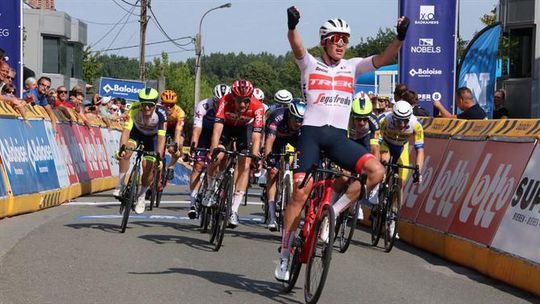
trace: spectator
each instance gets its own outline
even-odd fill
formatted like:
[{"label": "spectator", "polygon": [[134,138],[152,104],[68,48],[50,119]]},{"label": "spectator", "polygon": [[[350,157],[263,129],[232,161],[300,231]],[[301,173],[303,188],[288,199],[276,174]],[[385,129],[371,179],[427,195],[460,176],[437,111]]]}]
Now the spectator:
[{"label": "spectator", "polygon": [[509,111],[504,107],[505,95],[505,91],[502,89],[500,89],[495,91],[494,96],[494,106],[495,108],[493,114],[493,119],[505,119],[509,118]]},{"label": "spectator", "polygon": [[10,68],[8,76],[6,78],[6,83],[9,84],[13,84],[13,82],[16,76],[16,70],[12,68]]},{"label": "spectator", "polygon": [[440,113],[443,118],[450,118],[471,119],[487,119],[486,114],[482,108],[477,104],[475,103],[474,98],[472,92],[469,88],[465,87],[459,87],[456,92],[456,106],[463,112],[457,115],[452,115],[442,104],[438,99],[433,102],[434,107],[439,110]]},{"label": "spectator", "polygon": [[10,71],[10,67],[8,63],[4,61],[0,62],[0,89],[7,83]]},{"label": "spectator", "polygon": [[1,91],[1,94],[4,95],[14,97],[16,93],[16,88],[11,84],[7,84],[5,85],[4,85]]},{"label": "spectator", "polygon": [[119,107],[117,105],[113,104],[112,104],[109,109],[109,114],[110,112],[111,119],[116,120],[118,120],[120,118]]},{"label": "spectator", "polygon": [[57,95],[57,99],[55,101],[55,106],[58,107],[62,106],[65,107],[69,108],[73,108],[73,104],[71,104],[68,100],[68,92],[65,86],[59,86],[56,91]]},{"label": "spectator", "polygon": [[30,77],[26,79],[24,83],[24,91],[28,91],[28,90],[37,88],[37,82],[35,78],[34,77]]},{"label": "spectator", "polygon": [[47,94],[47,101],[52,107],[56,107],[56,103],[58,96],[55,90],[53,89],[51,90],[49,90]]},{"label": "spectator", "polygon": [[408,102],[413,108],[413,114],[418,117],[419,116],[430,116],[428,112],[418,104],[418,95],[415,91],[411,90],[406,90],[402,95],[402,99]]},{"label": "spectator", "polygon": [[43,75],[38,81],[38,87],[35,89],[31,89],[23,94],[23,97],[29,104],[43,106],[45,110],[51,119],[55,131],[57,128],[57,124],[56,117],[53,113],[50,105],[47,100],[47,93],[50,88],[51,84],[51,79]]},{"label": "spectator", "polygon": [[81,119],[85,125],[90,126],[89,120],[88,119],[86,115],[84,103],[84,94],[80,91],[74,91],[76,92],[72,92],[71,100],[74,106],[73,108],[77,114]]},{"label": "spectator", "polygon": [[112,98],[110,97],[102,97],[104,98],[100,99],[99,113],[100,113],[102,117],[106,118],[110,118],[111,116],[109,110],[112,104]]},{"label": "spectator", "polygon": [[399,83],[401,84],[397,84],[394,91],[394,102],[401,100],[403,100],[403,98],[402,96],[408,89],[407,85],[403,83]]}]

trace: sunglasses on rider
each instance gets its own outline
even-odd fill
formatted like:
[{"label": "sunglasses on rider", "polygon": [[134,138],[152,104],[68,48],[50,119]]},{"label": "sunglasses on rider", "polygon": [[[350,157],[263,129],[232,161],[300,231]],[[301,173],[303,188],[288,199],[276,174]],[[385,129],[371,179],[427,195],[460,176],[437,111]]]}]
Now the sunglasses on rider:
[{"label": "sunglasses on rider", "polygon": [[296,123],[303,123],[303,118],[298,117],[293,115],[291,115],[291,119]]},{"label": "sunglasses on rider", "polygon": [[409,123],[409,119],[395,119],[395,123],[398,124],[405,125]]},{"label": "sunglasses on rider", "polygon": [[323,39],[325,40],[329,40],[334,44],[348,44],[349,42],[349,36],[345,34],[337,33],[330,35]]},{"label": "sunglasses on rider", "polygon": [[251,100],[251,98],[247,97],[235,97],[235,102],[240,103],[249,104]]},{"label": "sunglasses on rider", "polygon": [[157,105],[154,103],[141,103],[141,106],[144,108],[150,108],[150,109],[155,107]]}]

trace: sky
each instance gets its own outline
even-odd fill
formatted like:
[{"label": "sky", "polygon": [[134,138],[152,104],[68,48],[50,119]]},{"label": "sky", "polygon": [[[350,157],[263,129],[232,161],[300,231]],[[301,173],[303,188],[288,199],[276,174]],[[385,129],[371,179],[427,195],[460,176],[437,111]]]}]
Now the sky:
[{"label": "sky", "polygon": [[[395,27],[398,10],[398,0],[308,0],[292,1],[270,0],[229,0],[233,7],[214,10],[205,16],[202,27],[202,43],[205,54],[235,52],[254,53],[267,52],[278,55],[285,54],[290,48],[286,37],[287,27],[286,9],[294,4],[302,14],[298,27],[306,47],[316,46],[318,42],[318,29],[323,22],[331,18],[343,18],[351,25],[351,44],[355,45],[363,38],[375,36],[379,28]],[[56,9],[88,23],[88,44],[95,51],[139,45],[139,19],[140,8],[128,5],[137,0],[55,0]],[[228,0],[151,0],[151,5],[155,18],[148,12],[149,16],[158,22],[149,21],[146,37],[147,44],[167,40],[155,23],[159,23],[167,35],[174,39],[184,37],[194,37],[198,30],[200,19],[207,10],[225,4]],[[470,40],[477,31],[484,27],[479,18],[497,5],[498,0],[460,0],[460,33],[463,39]],[[171,61],[182,61],[195,56],[194,47],[191,38],[176,41],[178,45],[169,42],[146,46],[146,61],[159,57],[162,51],[168,52]],[[138,47],[116,50],[105,52],[138,59],[139,53]]]}]

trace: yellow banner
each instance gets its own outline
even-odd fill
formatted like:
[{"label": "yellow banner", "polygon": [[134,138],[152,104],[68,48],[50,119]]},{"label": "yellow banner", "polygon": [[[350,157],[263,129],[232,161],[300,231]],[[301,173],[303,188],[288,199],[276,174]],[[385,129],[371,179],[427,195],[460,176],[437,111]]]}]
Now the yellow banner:
[{"label": "yellow banner", "polygon": [[450,136],[455,134],[461,127],[465,122],[464,120],[457,119],[439,118],[435,118],[428,121],[426,120],[427,123],[424,126],[424,133],[426,134],[439,135],[443,135]]},{"label": "yellow banner", "polygon": [[491,136],[495,130],[499,128],[504,122],[504,120],[466,120],[456,132],[457,133],[452,135],[457,135],[467,137],[476,137]]},{"label": "yellow banner", "polygon": [[515,137],[537,137],[540,133],[540,119],[508,119],[506,120],[502,120],[502,123],[499,128],[496,128],[490,136]]}]

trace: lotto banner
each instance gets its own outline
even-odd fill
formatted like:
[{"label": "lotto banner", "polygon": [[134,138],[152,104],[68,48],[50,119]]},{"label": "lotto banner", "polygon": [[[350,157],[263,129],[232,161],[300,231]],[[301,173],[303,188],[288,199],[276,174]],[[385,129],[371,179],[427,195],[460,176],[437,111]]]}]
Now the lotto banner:
[{"label": "lotto banner", "polygon": [[[92,179],[111,176],[106,153],[103,147],[103,141],[101,137],[101,132],[94,129],[98,127],[90,127],[78,125],[73,125],[74,133],[77,141],[82,149],[82,153],[88,174],[91,180]],[[101,148],[97,146],[101,144]]]},{"label": "lotto banner", "polygon": [[457,0],[400,0],[400,16],[407,16],[411,21],[406,38],[400,50],[399,65],[400,82],[406,84],[418,92],[420,105],[432,114],[433,110],[432,101],[439,100],[451,112],[453,112],[455,68],[456,58],[455,53],[457,4]]},{"label": "lotto banner", "polygon": [[103,140],[105,144],[105,148],[108,161],[112,176],[119,176],[119,165],[118,161],[114,157],[114,152],[118,150],[119,146],[121,132],[117,130],[111,129],[101,128],[101,133]]},{"label": "lotto banner", "polygon": [[449,231],[450,233],[485,244],[489,245],[505,212],[534,147],[534,142],[526,143],[489,141],[482,152],[482,156],[477,164],[462,203],[457,211]]},{"label": "lotto banner", "polygon": [[58,177],[58,182],[60,187],[63,188],[67,187],[69,185],[69,181],[66,163],[71,161],[69,155],[63,154],[60,149],[58,142],[59,142],[59,134],[55,134],[51,122],[47,120],[43,120],[45,127],[47,136],[53,156],[56,170]]},{"label": "lotto banner", "polygon": [[23,75],[22,64],[22,32],[23,28],[22,15],[23,15],[22,6],[22,0],[2,0],[0,7],[0,47],[5,50],[5,59],[10,66],[12,68],[16,69],[16,79],[14,79],[14,84],[18,92],[22,93],[22,79]]},{"label": "lotto banner", "polygon": [[67,175],[69,184],[75,184],[79,182],[78,174],[77,170],[77,166],[73,160],[73,158],[78,159],[77,154],[73,154],[68,146],[68,142],[64,134],[66,128],[71,128],[70,125],[59,124],[55,138],[60,152],[61,157],[65,160]]},{"label": "lotto banner", "polygon": [[469,182],[474,178],[476,173],[475,168],[477,163],[482,161],[485,158],[483,152],[487,142],[470,141],[460,140],[450,140],[446,152],[441,161],[436,171],[434,179],[429,188],[429,191],[417,216],[416,222],[442,231],[447,232],[452,222],[452,220],[465,195]]},{"label": "lotto banner", "polygon": [[[86,182],[90,180],[90,176],[88,172],[87,164],[86,164],[84,151],[80,145],[79,147],[79,140],[80,136],[75,124],[72,125],[68,124],[61,124],[62,135],[70,155],[78,182]],[[70,175],[70,180],[74,180],[74,177]]]},{"label": "lotto banner", "polygon": [[[420,208],[428,193],[432,186],[431,186],[435,179],[435,177],[446,150],[449,140],[450,139],[429,138],[425,138],[425,155],[424,166],[422,171],[423,181],[421,184],[414,184],[412,178],[412,173],[410,171],[404,187],[404,194],[403,205],[401,211],[401,217],[410,221],[413,222],[415,221]],[[410,158],[412,164],[414,164],[415,156],[415,151],[413,148]]]},{"label": "lotto banner", "polygon": [[504,215],[491,244],[491,247],[528,259],[536,263],[540,264],[540,252],[539,248],[540,240],[540,146],[537,145],[520,180],[516,179],[516,190]]}]

